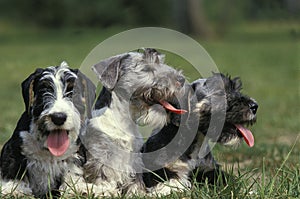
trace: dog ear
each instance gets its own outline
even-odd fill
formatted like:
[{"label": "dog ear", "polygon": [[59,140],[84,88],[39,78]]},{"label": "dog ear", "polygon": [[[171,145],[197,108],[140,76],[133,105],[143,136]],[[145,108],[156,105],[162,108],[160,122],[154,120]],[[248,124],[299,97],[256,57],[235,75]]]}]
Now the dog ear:
[{"label": "dog ear", "polygon": [[[76,81],[76,84],[75,89],[76,89],[80,90],[77,92],[76,90],[75,93],[80,94],[78,96],[80,99],[84,107],[82,107],[82,110],[80,110],[84,112],[80,114],[83,114],[89,118],[93,117],[92,116],[92,109],[96,96],[96,87],[91,80],[78,70],[76,70],[76,71],[78,78]],[[79,99],[74,99],[75,101],[75,102]],[[78,105],[78,103],[74,103],[77,105]],[[76,94],[74,97],[77,96]]]},{"label": "dog ear", "polygon": [[110,92],[104,87],[102,87],[102,89],[95,103],[94,109],[95,108],[97,110],[102,109],[102,108],[107,106],[109,107],[111,103],[112,99],[112,96],[111,92]]},{"label": "dog ear", "polygon": [[236,77],[232,80],[233,84],[233,89],[239,91],[242,89],[242,82],[240,78],[238,77]]},{"label": "dog ear", "polygon": [[208,93],[208,89],[206,83],[207,85],[207,79],[199,79],[195,80],[195,81],[191,83],[191,88],[192,88],[194,92],[194,96],[195,94],[197,98],[199,100],[197,101],[204,99],[202,98],[206,97],[207,93]]},{"label": "dog ear", "polygon": [[42,74],[43,70],[44,69],[39,68],[38,69],[23,81],[21,87],[22,85],[22,94],[25,105],[26,111],[27,112],[29,113],[30,109],[32,106],[34,102],[34,94],[33,87],[35,79],[35,78],[41,74]]},{"label": "dog ear", "polygon": [[92,68],[97,75],[104,87],[105,87],[110,90],[112,90],[115,86],[118,80],[119,74],[119,70],[121,65],[121,61],[129,56],[129,54],[121,54],[104,60],[93,66]]}]

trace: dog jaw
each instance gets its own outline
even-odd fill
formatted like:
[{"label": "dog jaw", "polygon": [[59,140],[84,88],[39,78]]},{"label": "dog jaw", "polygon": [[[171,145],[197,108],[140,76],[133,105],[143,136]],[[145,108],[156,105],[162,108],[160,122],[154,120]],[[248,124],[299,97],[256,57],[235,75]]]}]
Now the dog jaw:
[{"label": "dog jaw", "polygon": [[[231,146],[237,148],[243,139],[251,148],[254,144],[254,138],[250,130],[244,127],[246,125],[253,125],[256,121],[256,114],[257,104],[255,100],[244,95],[240,92],[241,88],[241,81],[237,78],[232,79],[229,77],[222,74],[214,74],[213,76],[204,81],[197,80],[192,84],[195,88],[195,94],[199,100],[195,106],[194,112],[198,112],[200,125],[199,126],[199,130],[206,135],[207,131],[211,124],[211,113],[213,108],[217,111],[223,110],[219,108],[226,106],[225,113],[225,123],[220,133],[209,134],[210,140],[214,142],[217,142],[226,146]],[[220,104],[223,102],[218,100],[214,103],[215,98],[225,99],[224,105]],[[254,113],[251,108],[252,104],[256,106]]]},{"label": "dog jaw", "polygon": [[[143,126],[148,125],[154,128],[154,129],[158,128],[162,128],[166,124],[168,117],[168,113],[172,112],[176,114],[183,114],[187,112],[186,110],[180,109],[175,108],[172,104],[173,103],[177,104],[178,99],[183,95],[184,91],[184,82],[179,82],[177,79],[173,82],[169,81],[167,84],[166,81],[164,86],[160,85],[160,86],[155,85],[151,88],[138,88],[132,95],[130,100],[132,117],[139,125]],[[178,72],[175,76],[180,79],[182,79],[181,72]]]},{"label": "dog jaw", "polygon": [[149,107],[146,113],[142,114],[139,116],[135,116],[136,120],[136,123],[141,126],[145,126],[147,125],[154,129],[161,128],[166,124],[167,120],[167,113],[163,107],[157,104],[155,104]]}]

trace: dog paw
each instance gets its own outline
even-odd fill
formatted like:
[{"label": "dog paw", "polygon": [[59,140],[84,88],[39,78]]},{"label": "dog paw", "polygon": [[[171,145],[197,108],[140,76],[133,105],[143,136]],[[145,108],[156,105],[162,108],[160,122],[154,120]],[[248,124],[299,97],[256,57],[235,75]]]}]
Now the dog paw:
[{"label": "dog paw", "polygon": [[33,197],[32,191],[28,184],[23,182],[19,182],[10,181],[6,182],[2,182],[0,183],[1,191],[1,196],[5,196],[16,197],[16,198],[20,197],[24,197],[24,196],[28,197],[32,196]]}]

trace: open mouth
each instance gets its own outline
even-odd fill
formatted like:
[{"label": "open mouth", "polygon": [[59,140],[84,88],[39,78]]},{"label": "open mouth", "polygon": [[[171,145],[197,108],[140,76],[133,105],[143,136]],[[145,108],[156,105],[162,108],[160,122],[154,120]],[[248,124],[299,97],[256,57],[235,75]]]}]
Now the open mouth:
[{"label": "open mouth", "polygon": [[160,100],[159,102],[165,109],[177,114],[183,114],[187,112],[186,110],[182,109],[178,109],[173,106],[168,102],[164,100]]},{"label": "open mouth", "polygon": [[69,138],[68,135],[68,130],[62,129],[51,130],[47,138],[47,146],[49,150],[52,155],[58,157],[64,155],[67,150],[70,144]]},{"label": "open mouth", "polygon": [[239,133],[240,134],[241,134],[244,140],[247,144],[249,147],[253,147],[254,145],[254,137],[251,131],[243,126],[242,124],[233,124],[236,129]]},{"label": "open mouth", "polygon": [[142,100],[150,106],[154,105],[155,104],[159,104],[167,110],[174,113],[179,114],[183,114],[187,112],[187,111],[183,109],[179,109],[170,104],[171,103],[167,101],[162,93],[164,93],[165,92],[158,91],[154,89],[149,90],[151,91],[147,90],[147,92],[144,92],[141,94],[140,95],[138,91],[136,96],[142,96]]},{"label": "open mouth", "polygon": [[167,101],[165,100],[160,99],[158,100],[152,98],[148,98],[144,96],[143,101],[147,103],[150,106],[155,104],[159,104],[165,108],[167,110],[174,113],[179,114],[183,114],[187,112],[189,112],[183,109],[179,109],[175,107]]}]

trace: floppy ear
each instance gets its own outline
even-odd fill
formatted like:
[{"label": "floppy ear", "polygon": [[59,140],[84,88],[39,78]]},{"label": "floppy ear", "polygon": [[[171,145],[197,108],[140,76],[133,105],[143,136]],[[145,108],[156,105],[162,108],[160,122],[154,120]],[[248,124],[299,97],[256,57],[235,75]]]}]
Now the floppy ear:
[{"label": "floppy ear", "polygon": [[[79,96],[84,106],[82,111],[85,113],[83,114],[89,118],[93,117],[92,116],[92,108],[95,100],[96,94],[96,87],[91,80],[78,70],[76,70],[76,71],[78,78],[76,81],[76,85],[74,89],[79,89],[80,96],[79,94]],[[77,104],[76,102],[75,105]]]},{"label": "floppy ear", "polygon": [[194,93],[194,96],[195,94],[198,100],[202,100],[205,96],[206,97],[208,91],[207,84],[206,86],[207,79],[198,79],[196,80],[190,84],[192,89],[193,89]]},{"label": "floppy ear", "polygon": [[107,106],[109,107],[111,103],[112,100],[112,96],[111,92],[110,92],[104,87],[102,87],[102,89],[96,101],[94,109],[95,108],[97,110],[102,109],[102,108]]},{"label": "floppy ear", "polygon": [[92,68],[97,75],[103,86],[110,90],[112,90],[115,86],[118,80],[119,75],[119,71],[121,63],[121,61],[125,58],[129,56],[129,54],[123,54],[115,56],[106,59],[93,66]]},{"label": "floppy ear", "polygon": [[22,85],[22,94],[26,110],[26,112],[28,112],[29,114],[30,109],[31,108],[34,102],[34,94],[33,87],[35,78],[43,72],[43,69],[39,68],[38,69],[23,81],[21,87]]}]

